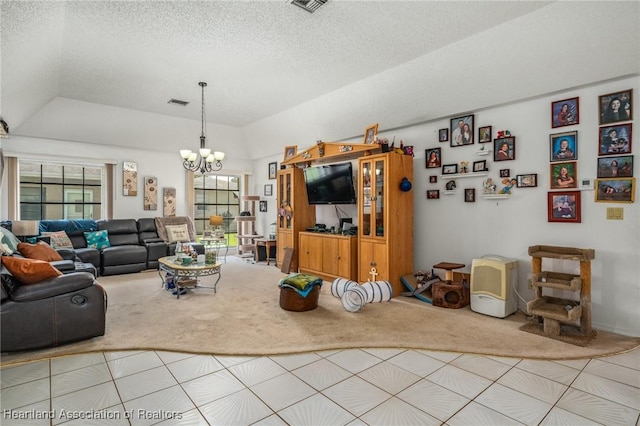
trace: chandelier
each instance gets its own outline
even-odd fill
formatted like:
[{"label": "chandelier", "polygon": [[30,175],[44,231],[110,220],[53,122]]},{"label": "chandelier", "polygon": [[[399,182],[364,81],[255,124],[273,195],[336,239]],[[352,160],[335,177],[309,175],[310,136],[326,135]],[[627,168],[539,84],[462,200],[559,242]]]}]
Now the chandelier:
[{"label": "chandelier", "polygon": [[223,166],[222,162],[225,156],[224,152],[216,151],[212,153],[210,149],[206,148],[205,121],[204,87],[208,86],[206,82],[200,82],[198,83],[202,90],[202,107],[201,111],[202,117],[202,128],[201,132],[199,153],[186,149],[180,150],[180,154],[183,159],[183,167],[187,170],[204,174],[209,172],[221,170]]}]

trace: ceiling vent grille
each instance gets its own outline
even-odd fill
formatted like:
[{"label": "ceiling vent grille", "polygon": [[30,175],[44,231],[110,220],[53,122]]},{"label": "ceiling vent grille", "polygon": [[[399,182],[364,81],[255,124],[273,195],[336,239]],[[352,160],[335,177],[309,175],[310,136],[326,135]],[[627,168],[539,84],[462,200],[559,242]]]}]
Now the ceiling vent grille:
[{"label": "ceiling vent grille", "polygon": [[183,106],[183,107],[189,104],[189,102],[188,101],[184,101],[172,98],[167,102],[170,104],[174,104],[179,106]]},{"label": "ceiling vent grille", "polygon": [[295,5],[310,13],[314,12],[326,3],[329,0],[291,0],[291,4]]}]

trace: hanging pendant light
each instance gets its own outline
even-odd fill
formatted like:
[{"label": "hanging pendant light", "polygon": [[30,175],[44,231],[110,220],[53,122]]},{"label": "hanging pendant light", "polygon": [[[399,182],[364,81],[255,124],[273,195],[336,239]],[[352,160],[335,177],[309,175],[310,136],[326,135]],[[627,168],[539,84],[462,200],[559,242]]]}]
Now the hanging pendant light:
[{"label": "hanging pendant light", "polygon": [[201,111],[202,115],[202,130],[200,138],[200,146],[199,153],[186,149],[180,150],[180,154],[183,159],[183,167],[187,170],[204,174],[209,172],[221,170],[223,166],[222,162],[225,156],[224,152],[219,151],[211,152],[211,149],[206,148],[205,121],[204,87],[208,86],[206,82],[199,82],[202,92],[202,107]]}]

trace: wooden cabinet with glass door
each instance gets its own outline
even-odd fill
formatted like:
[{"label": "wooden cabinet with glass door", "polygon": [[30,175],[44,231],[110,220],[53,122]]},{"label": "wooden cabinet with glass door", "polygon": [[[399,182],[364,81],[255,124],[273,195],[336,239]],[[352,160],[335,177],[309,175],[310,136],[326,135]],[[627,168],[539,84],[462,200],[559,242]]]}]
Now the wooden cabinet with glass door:
[{"label": "wooden cabinet with glass door", "polygon": [[403,289],[400,279],[403,275],[413,274],[413,191],[403,191],[399,188],[403,178],[413,181],[413,157],[392,152],[361,157],[358,162],[358,225],[359,229],[358,266],[358,275],[359,281],[387,280],[391,283],[394,297],[398,295]]},{"label": "wooden cabinet with glass door", "polygon": [[286,247],[294,249],[291,264],[291,271],[297,271],[299,251],[298,242],[298,233],[314,226],[316,218],[314,206],[309,206],[304,179],[303,170],[296,167],[290,167],[285,169],[278,170],[276,178],[277,214],[276,220],[277,234],[277,265],[282,266]]}]

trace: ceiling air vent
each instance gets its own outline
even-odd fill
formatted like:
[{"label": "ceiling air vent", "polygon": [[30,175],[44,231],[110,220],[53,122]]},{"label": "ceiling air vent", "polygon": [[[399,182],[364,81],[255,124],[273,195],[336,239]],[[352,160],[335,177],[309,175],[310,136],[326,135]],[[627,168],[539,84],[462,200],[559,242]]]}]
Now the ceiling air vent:
[{"label": "ceiling air vent", "polygon": [[314,12],[327,2],[329,0],[291,0],[291,4],[295,5],[310,13]]},{"label": "ceiling air vent", "polygon": [[187,101],[185,101],[171,98],[168,102],[170,104],[174,104],[179,106],[183,106],[183,107],[189,104],[189,102]]}]

